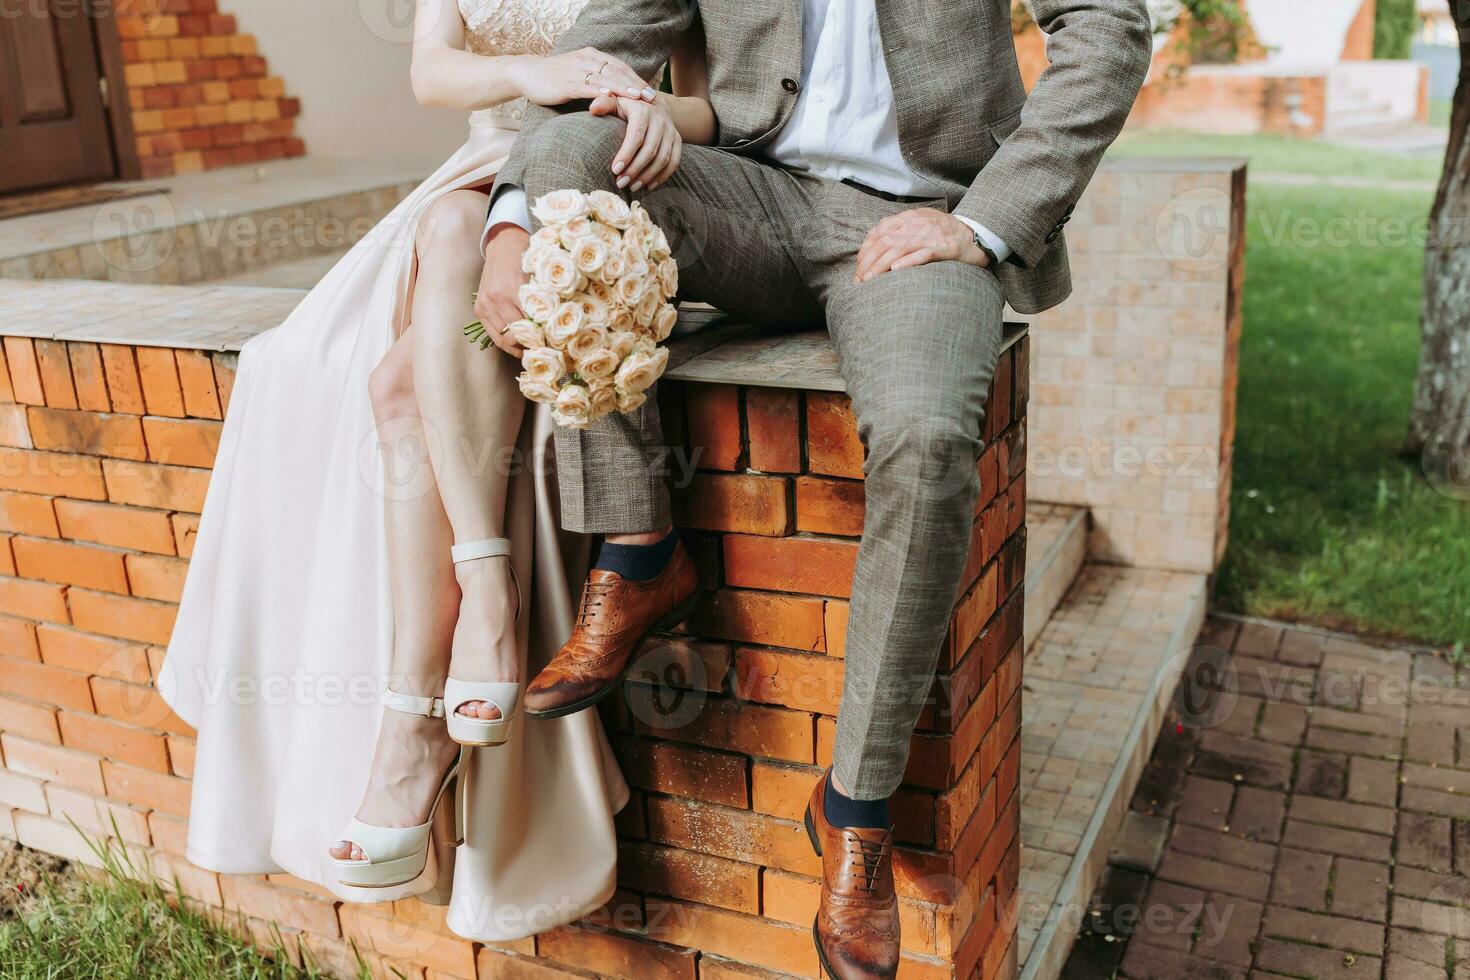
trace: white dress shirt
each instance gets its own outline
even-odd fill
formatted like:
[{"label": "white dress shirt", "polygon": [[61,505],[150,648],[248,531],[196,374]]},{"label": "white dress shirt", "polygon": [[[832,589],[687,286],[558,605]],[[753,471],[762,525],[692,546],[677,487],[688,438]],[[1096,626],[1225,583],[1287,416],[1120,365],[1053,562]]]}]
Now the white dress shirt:
[{"label": "white dress shirt", "polygon": [[[850,179],[875,190],[906,197],[943,197],[943,190],[923,180],[908,165],[902,155],[892,87],[882,49],[875,0],[804,0],[802,85],[791,117],[766,149],[768,159],[836,181]],[[507,187],[495,198],[486,228],[485,245],[492,227],[509,222],[529,230],[530,223],[524,191]],[[1010,255],[1010,247],[982,225],[960,215],[954,216],[974,230],[1001,262]]]}]

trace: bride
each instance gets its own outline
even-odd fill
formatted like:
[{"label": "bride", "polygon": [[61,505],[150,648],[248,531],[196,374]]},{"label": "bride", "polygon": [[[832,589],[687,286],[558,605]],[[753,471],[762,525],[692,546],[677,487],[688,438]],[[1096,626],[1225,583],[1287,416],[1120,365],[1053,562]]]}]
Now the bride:
[{"label": "bride", "polygon": [[418,0],[411,80],[419,102],[471,110],[469,141],[339,262],[280,327],[252,340],[244,350],[177,622],[158,685],[180,716],[199,730],[187,857],[197,865],[232,874],[288,872],[354,902],[449,896],[448,926],[461,935],[487,941],[517,939],[575,919],[605,902],[615,887],[616,845],[612,817],[628,796],[594,711],[546,721],[517,718],[520,683],[550,658],[569,633],[586,561],[585,544],[559,530],[549,413],[518,394],[514,359],[469,345],[463,336],[483,262],[479,245],[494,177],[514,141],[526,99],[546,106],[593,99],[593,112],[616,113],[647,131],[631,178],[653,187],[673,173],[679,141],[710,143],[715,135],[702,51],[690,47],[670,63],[678,97],[657,93],[622,62],[594,50],[549,54],[589,0]]}]

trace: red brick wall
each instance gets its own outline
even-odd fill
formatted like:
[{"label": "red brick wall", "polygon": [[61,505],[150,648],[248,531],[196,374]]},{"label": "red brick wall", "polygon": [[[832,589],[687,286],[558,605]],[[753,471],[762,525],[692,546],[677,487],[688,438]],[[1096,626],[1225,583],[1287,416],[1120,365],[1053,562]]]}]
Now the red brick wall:
[{"label": "red brick wall", "polygon": [[[227,876],[191,867],[182,857],[194,736],[161,702],[152,686],[170,630],[233,378],[228,360],[201,352],[5,338],[0,376],[0,835],[64,855],[83,853],[67,819],[94,833],[112,834],[152,855],[155,872],[203,903],[243,913],[243,928],[270,946],[272,924],[327,965],[351,967],[354,941],[375,966],[391,965],[410,977],[550,978],[588,975],[706,980],[817,974],[810,933],[820,868],[801,831],[800,809],[832,751],[852,564],[862,523],[861,451],[845,396],[771,389],[666,385],[663,397],[671,444],[699,454],[699,471],[675,499],[712,594],[690,622],[693,633],[649,643],[653,662],[678,663],[705,700],[696,716],[671,727],[638,669],[625,698],[610,699],[602,713],[634,794],[621,817],[621,889],[608,907],[583,924],[504,946],[482,946],[449,933],[440,910],[417,901],[354,907],[289,876]],[[993,394],[969,569],[896,808],[906,978],[1014,977],[1025,492],[1023,418],[1030,373],[1025,339],[1003,356]]]},{"label": "red brick wall", "polygon": [[1374,45],[1374,32],[1376,16],[1376,0],[1363,0],[1360,7],[1349,27],[1340,57],[1344,61],[1364,61],[1373,59]]},{"label": "red brick wall", "polygon": [[216,0],[122,0],[117,17],[138,156],[144,176],[160,176],[303,155],[305,146],[295,135],[295,117],[300,113],[300,101],[287,96],[283,80],[269,75],[267,61],[258,52],[254,36],[238,33],[234,16],[220,12]]},{"label": "red brick wall", "polygon": [[[1251,74],[1216,74],[1194,69],[1173,77],[1156,78],[1144,86],[1127,125],[1139,128],[1175,128],[1225,133],[1275,133],[1299,136],[1321,135],[1326,123],[1326,76],[1270,77]],[[1305,119],[1296,118],[1298,108]]]}]

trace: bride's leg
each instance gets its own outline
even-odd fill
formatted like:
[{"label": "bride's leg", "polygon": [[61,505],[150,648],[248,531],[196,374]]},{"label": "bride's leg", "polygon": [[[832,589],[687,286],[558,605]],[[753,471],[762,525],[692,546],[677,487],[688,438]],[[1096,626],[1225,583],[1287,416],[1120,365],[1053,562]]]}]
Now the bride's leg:
[{"label": "bride's leg", "polygon": [[[505,517],[511,451],[515,447],[526,403],[514,380],[520,364],[496,349],[481,350],[466,341],[462,328],[474,319],[473,298],[484,264],[478,247],[489,200],[484,193],[459,190],[440,198],[419,225],[417,245],[421,268],[413,299],[415,389],[430,441],[439,492],[457,543],[506,536]],[[454,568],[462,595],[453,644],[453,675],[467,681],[518,681],[519,659],[516,644],[516,591],[507,560],[491,559],[462,563]],[[499,709],[485,702],[470,702],[460,710],[488,720],[499,716]]]},{"label": "bride's leg", "polygon": [[[458,589],[448,555],[453,533],[434,484],[427,443],[413,384],[414,328],[410,327],[389,351],[370,378],[369,391],[385,466],[385,513],[394,622],[391,687],[401,693],[437,697],[442,693],[458,606]],[[457,751],[441,720],[385,710],[367,788],[356,816],[367,824],[394,827],[423,823],[442,775]],[[330,849],[334,858],[363,860],[362,849],[341,840]]]}]

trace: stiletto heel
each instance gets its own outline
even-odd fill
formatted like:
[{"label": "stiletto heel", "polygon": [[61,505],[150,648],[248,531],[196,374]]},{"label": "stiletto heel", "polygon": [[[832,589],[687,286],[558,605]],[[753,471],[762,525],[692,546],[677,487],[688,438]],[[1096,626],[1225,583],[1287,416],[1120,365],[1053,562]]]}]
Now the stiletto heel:
[{"label": "stiletto heel", "polygon": [[[518,712],[522,684],[518,682],[473,682],[461,680],[451,675],[446,682],[444,703],[447,728],[451,738],[463,745],[481,747],[500,745],[508,740],[511,728]],[[453,545],[451,555],[454,564],[498,557],[510,558],[511,540],[504,538],[492,538]],[[500,710],[500,717],[492,720],[479,719],[460,714],[458,710],[464,704],[477,701],[491,704]],[[511,576],[517,587],[516,621],[519,621],[522,603],[520,586],[512,566]]]},{"label": "stiletto heel", "polygon": [[[456,844],[463,842],[463,820],[457,798],[467,753],[462,747],[454,761],[445,772],[425,822],[419,825],[405,828],[382,827],[364,823],[354,818],[339,839],[357,845],[365,854],[365,860],[332,859],[340,883],[371,888],[389,887],[411,881],[421,875],[427,862],[431,828],[437,812],[447,795],[456,811]],[[389,709],[431,717],[443,717],[445,704],[441,698],[416,697],[389,690],[381,697],[382,704]]]}]

